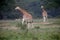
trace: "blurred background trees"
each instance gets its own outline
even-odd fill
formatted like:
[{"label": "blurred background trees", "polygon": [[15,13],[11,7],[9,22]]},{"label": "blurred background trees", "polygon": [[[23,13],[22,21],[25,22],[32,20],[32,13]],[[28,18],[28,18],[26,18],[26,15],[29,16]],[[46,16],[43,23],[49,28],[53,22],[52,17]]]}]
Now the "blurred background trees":
[{"label": "blurred background trees", "polygon": [[50,18],[50,16],[54,17],[58,15],[60,15],[60,0],[0,0],[0,19],[14,19],[19,18],[23,15],[21,14],[17,11],[14,9],[17,5],[21,7],[22,8],[23,8],[33,15],[33,18],[40,18],[41,16],[41,10],[40,6],[43,5],[44,5],[49,15]]},{"label": "blurred background trees", "polygon": [[[10,14],[11,14],[11,12],[13,11],[15,5],[15,1],[14,0],[0,0],[0,14],[1,16],[0,16],[0,19],[6,19],[7,18],[7,16],[9,16],[10,15],[11,16]],[[10,13],[10,14],[9,13]],[[9,15],[8,15],[9,14]]]}]

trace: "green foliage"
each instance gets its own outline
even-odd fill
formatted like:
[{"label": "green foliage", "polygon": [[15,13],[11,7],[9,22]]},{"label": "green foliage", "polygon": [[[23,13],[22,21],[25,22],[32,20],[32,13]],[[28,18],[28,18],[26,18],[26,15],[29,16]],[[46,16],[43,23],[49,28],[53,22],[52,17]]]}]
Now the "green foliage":
[{"label": "green foliage", "polygon": [[60,25],[60,20],[56,20],[53,24],[58,25]]},{"label": "green foliage", "polygon": [[[28,30],[28,31],[27,30],[19,30],[18,32],[17,30],[15,31],[15,30],[4,30],[3,28],[2,30],[0,29],[0,40],[60,40],[60,35],[59,36],[60,32],[58,32],[55,27],[55,30],[53,29],[50,30],[50,28],[48,30],[46,30],[47,28],[45,29],[44,27],[43,29],[40,29],[40,31],[39,30],[37,31],[34,29],[34,30]],[[48,31],[49,30],[49,31]],[[51,30],[52,30],[52,31]],[[54,30],[54,31],[53,30]]]},{"label": "green foliage", "polygon": [[52,8],[56,8],[60,7],[60,0],[45,0],[45,2],[46,2],[44,6],[47,8],[51,9]]},{"label": "green foliage", "polygon": [[38,26],[33,27],[36,29],[40,29],[40,27]]},{"label": "green foliage", "polygon": [[13,0],[1,0],[3,1],[0,0],[0,10],[3,11],[9,11],[7,10],[11,11],[15,5],[15,1]]},{"label": "green foliage", "polygon": [[14,9],[16,4],[15,1],[16,0],[0,0],[0,19],[5,19],[10,18],[8,19],[13,18],[16,16],[12,14],[13,9],[14,10],[16,9]]},{"label": "green foliage", "polygon": [[20,23],[22,22],[18,22],[17,21],[16,26],[21,28],[22,29],[26,29],[27,27],[27,25],[25,24]]},{"label": "green foliage", "polygon": [[59,15],[54,18],[60,18],[60,15]]},{"label": "green foliage", "polygon": [[[17,29],[17,30],[15,30],[13,29],[13,30],[3,29],[3,28],[2,29],[0,28],[0,40],[60,40],[60,31],[59,30],[60,30],[60,26],[59,27],[55,25],[48,25],[46,24],[46,25],[41,24],[43,25],[39,24],[41,27],[39,28],[39,26],[37,26],[34,29],[30,29],[28,30],[28,29],[25,30],[23,27],[22,29]],[[21,28],[22,26],[26,27],[25,25],[22,25],[20,21],[12,21],[12,22],[11,21],[8,21],[8,22],[4,21],[4,22],[1,22],[4,23],[4,22],[6,22],[5,24],[9,22],[10,24],[12,24],[12,25],[16,25],[18,28]],[[54,22],[60,22],[59,18],[58,20],[56,19],[53,20],[53,21],[51,19],[50,22],[53,22],[54,21]],[[53,26],[56,26],[56,27],[53,27]],[[38,22],[38,20],[36,20]],[[56,20],[56,21],[54,21],[54,20]],[[24,29],[23,31],[22,29]],[[1,23],[0,24],[1,24]],[[59,23],[60,24],[60,23]],[[44,27],[43,27],[44,26]],[[52,27],[51,26],[52,26]],[[43,27],[43,28],[42,27]]]},{"label": "green foliage", "polygon": [[[16,13],[16,10],[14,9],[16,5],[16,6],[19,5],[22,8],[26,9],[27,11],[33,12],[31,13],[33,15],[34,18],[40,18],[41,17],[40,14],[41,12],[39,11],[40,10],[40,7],[42,3],[42,5],[44,5],[46,9],[47,8],[47,9],[57,8],[60,7],[60,0],[0,0],[0,19],[4,19],[5,18],[5,19],[15,19],[15,18],[20,18],[21,16],[20,16],[21,14],[20,14],[18,12]],[[36,5],[34,6],[34,5]],[[35,14],[35,13],[37,13]],[[38,14],[36,15],[36,14]],[[36,10],[35,10],[36,9]]]},{"label": "green foliage", "polygon": [[55,33],[50,36],[52,38],[50,39],[56,40],[60,40],[60,36],[59,33]]}]

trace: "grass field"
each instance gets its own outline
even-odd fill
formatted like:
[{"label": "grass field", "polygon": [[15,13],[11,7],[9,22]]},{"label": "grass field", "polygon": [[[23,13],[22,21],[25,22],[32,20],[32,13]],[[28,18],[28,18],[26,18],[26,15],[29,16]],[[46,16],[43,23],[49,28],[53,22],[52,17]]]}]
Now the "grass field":
[{"label": "grass field", "polygon": [[[21,25],[21,20],[0,20],[0,40],[60,40],[60,19],[48,19],[48,23],[50,24],[40,24],[42,23],[42,19],[35,19],[32,21],[36,24],[33,24],[34,28],[32,29],[28,29],[30,30],[26,29],[26,25]],[[20,28],[23,27],[22,29]]]}]

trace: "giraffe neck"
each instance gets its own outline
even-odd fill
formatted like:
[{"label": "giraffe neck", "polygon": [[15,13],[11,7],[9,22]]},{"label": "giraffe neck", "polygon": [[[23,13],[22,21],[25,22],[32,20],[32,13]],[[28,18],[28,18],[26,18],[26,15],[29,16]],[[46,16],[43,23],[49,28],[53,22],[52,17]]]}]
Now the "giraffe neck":
[{"label": "giraffe neck", "polygon": [[47,11],[44,9],[42,9],[42,11]]},{"label": "giraffe neck", "polygon": [[47,16],[47,11],[44,9],[42,9],[42,14],[43,16]]},{"label": "giraffe neck", "polygon": [[17,9],[23,14],[22,23],[23,24],[25,20],[26,24],[28,21],[29,23],[32,22],[32,15],[29,14],[26,10],[19,8]]},{"label": "giraffe neck", "polygon": [[23,18],[32,18],[31,14],[30,14],[25,10],[20,8],[19,11],[23,14]]},{"label": "giraffe neck", "polygon": [[19,8],[21,9],[17,9],[24,15],[29,13],[23,9]]}]

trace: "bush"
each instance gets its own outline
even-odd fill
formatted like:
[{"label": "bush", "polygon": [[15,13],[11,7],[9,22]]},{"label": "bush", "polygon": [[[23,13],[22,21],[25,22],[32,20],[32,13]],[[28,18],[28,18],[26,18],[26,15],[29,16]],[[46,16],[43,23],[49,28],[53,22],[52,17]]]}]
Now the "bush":
[{"label": "bush", "polygon": [[24,24],[17,22],[16,26],[21,28],[22,29],[26,29],[28,27],[26,26],[28,25]]}]

